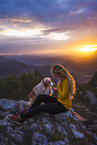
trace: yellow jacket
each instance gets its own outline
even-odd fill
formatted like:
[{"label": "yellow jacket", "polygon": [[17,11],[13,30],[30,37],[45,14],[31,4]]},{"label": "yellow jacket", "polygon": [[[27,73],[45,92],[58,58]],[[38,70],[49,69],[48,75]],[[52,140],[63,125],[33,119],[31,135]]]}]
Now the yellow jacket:
[{"label": "yellow jacket", "polygon": [[59,85],[57,85],[57,90],[59,94],[57,98],[57,102],[58,101],[62,104],[63,104],[66,109],[69,110],[70,107],[71,109],[71,99],[68,99],[68,81],[66,77],[65,79],[63,79],[62,83]]}]

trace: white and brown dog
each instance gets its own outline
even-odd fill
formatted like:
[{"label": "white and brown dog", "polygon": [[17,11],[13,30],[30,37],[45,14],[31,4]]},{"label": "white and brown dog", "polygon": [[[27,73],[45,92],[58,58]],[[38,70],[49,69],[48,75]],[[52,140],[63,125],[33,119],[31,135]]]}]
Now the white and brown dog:
[{"label": "white and brown dog", "polygon": [[34,101],[39,94],[45,94],[51,96],[53,92],[52,88],[54,84],[55,83],[51,82],[51,78],[49,77],[44,78],[43,81],[42,79],[40,83],[33,88],[29,96],[30,101],[29,105],[31,106]]}]

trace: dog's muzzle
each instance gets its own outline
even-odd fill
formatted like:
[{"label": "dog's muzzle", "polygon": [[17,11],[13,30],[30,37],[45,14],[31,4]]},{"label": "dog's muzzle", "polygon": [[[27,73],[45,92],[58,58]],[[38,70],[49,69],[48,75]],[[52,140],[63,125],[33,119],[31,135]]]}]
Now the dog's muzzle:
[{"label": "dog's muzzle", "polygon": [[44,86],[47,87],[49,87],[47,86],[51,83],[49,82],[44,82]]}]

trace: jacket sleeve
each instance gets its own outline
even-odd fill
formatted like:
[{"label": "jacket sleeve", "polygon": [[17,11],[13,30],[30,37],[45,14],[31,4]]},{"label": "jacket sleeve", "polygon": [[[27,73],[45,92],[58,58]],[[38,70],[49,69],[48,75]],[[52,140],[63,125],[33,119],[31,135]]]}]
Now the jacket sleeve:
[{"label": "jacket sleeve", "polygon": [[57,85],[57,88],[59,95],[60,98],[65,100],[66,98],[67,100],[68,94],[68,80],[67,79],[61,84],[63,85]]}]

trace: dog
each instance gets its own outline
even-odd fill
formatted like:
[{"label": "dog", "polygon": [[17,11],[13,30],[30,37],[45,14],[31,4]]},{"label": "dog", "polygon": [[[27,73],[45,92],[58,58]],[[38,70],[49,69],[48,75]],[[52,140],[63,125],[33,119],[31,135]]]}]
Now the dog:
[{"label": "dog", "polygon": [[52,89],[54,85],[54,83],[52,82],[50,77],[44,77],[46,78],[42,79],[40,83],[33,88],[29,96],[30,103],[28,104],[31,106],[36,98],[39,94],[45,94],[51,96],[53,94],[53,90]]}]

